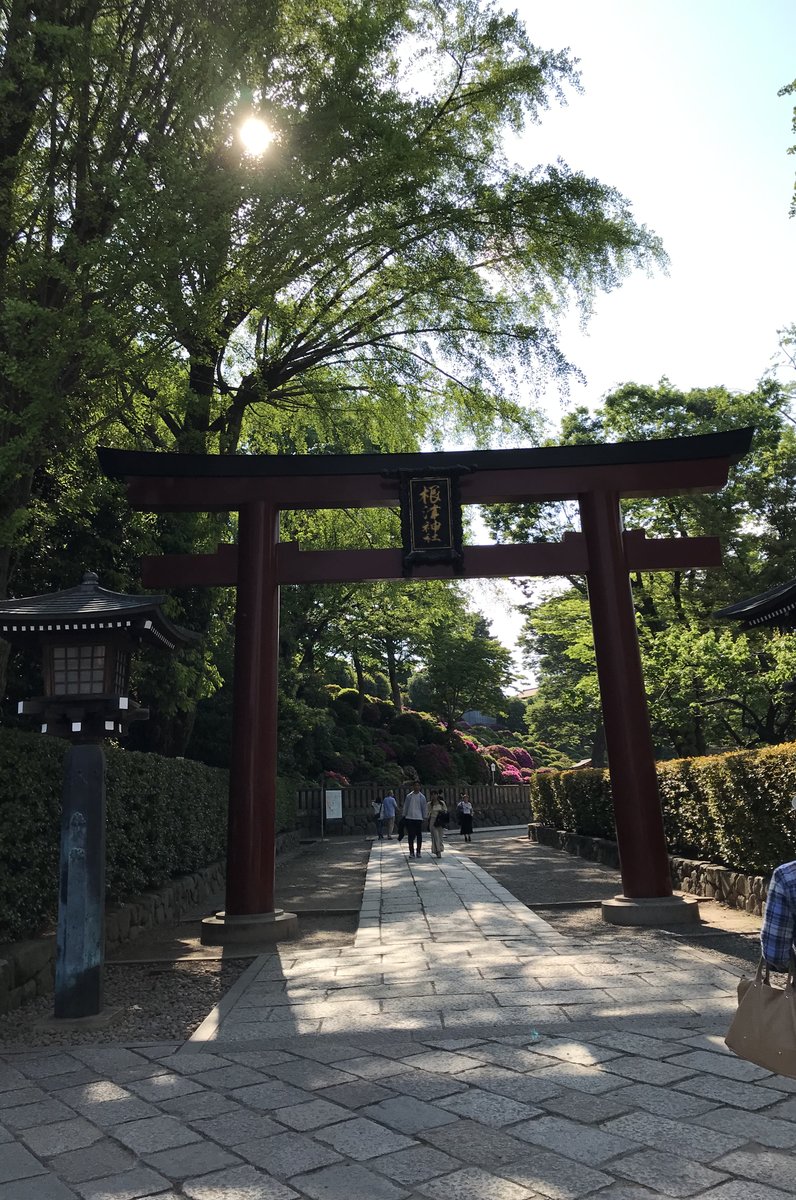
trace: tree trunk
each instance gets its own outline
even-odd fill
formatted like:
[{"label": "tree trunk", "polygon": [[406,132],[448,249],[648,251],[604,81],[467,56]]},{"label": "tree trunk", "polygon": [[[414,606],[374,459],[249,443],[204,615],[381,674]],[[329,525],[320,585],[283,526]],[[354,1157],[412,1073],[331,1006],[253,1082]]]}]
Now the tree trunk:
[{"label": "tree trunk", "polygon": [[606,765],[606,745],[604,724],[601,720],[596,727],[593,738],[591,753],[592,766],[595,768],[604,768]]},{"label": "tree trunk", "polygon": [[397,667],[395,655],[394,643],[389,638],[386,645],[388,674],[390,685],[392,702],[395,708],[398,713],[402,712],[402,699],[401,692],[397,676]]},{"label": "tree trunk", "polygon": [[364,673],[361,661],[357,652],[353,650],[352,655],[352,659],[356,675],[359,697],[357,709],[358,716],[361,722],[364,713],[365,697],[365,686]]}]

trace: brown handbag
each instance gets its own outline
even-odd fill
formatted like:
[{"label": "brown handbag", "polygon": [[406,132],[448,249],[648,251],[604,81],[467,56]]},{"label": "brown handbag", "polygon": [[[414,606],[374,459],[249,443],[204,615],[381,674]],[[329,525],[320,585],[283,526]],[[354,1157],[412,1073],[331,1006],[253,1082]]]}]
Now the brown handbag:
[{"label": "brown handbag", "polygon": [[762,957],[754,978],[743,977],[738,984],[739,1005],[725,1040],[726,1044],[741,1058],[754,1063],[776,1074],[796,1078],[796,960],[792,953],[785,988],[774,987],[769,981],[769,968]]}]

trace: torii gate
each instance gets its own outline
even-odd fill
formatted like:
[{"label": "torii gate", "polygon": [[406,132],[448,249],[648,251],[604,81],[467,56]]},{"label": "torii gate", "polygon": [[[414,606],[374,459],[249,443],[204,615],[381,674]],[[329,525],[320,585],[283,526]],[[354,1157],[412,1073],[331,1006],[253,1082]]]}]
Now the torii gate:
[{"label": "torii gate", "polygon": [[279,510],[318,508],[397,507],[407,478],[425,479],[448,473],[456,476],[462,504],[574,500],[579,502],[582,532],[566,534],[561,542],[463,547],[459,562],[412,566],[416,578],[481,578],[584,574],[587,580],[624,894],[603,904],[604,919],[621,924],[659,924],[698,919],[696,903],[673,897],[629,576],[629,572],[718,567],[722,557],[717,537],[646,540],[644,530],[623,530],[620,499],[715,491],[726,484],[729,468],[749,451],[753,429],[722,433],[639,442],[482,451],[343,455],[187,455],[99,449],[100,463],[107,476],[125,479],[130,504],[140,511],[238,511],[238,545],[220,545],[212,555],[172,555],[144,559],[143,578],[146,586],[237,586],[234,675],[234,721],[230,790],[225,913],[205,924],[203,940],[228,943],[288,936],[296,919],[274,909],[279,585],[399,579],[407,572],[401,549],[307,551],[279,540]]}]

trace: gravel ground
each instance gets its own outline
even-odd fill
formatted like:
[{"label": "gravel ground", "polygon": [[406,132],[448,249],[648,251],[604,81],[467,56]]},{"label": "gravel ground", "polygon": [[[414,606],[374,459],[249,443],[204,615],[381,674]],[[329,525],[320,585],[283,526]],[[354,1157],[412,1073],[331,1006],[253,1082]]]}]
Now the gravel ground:
[{"label": "gravel ground", "polygon": [[[206,901],[204,908],[176,925],[160,927],[120,949],[118,957],[125,961],[105,963],[105,1011],[117,1009],[119,1013],[108,1026],[70,1030],[38,1026],[52,1016],[53,995],[39,997],[17,1010],[0,1016],[0,1047],[8,1047],[186,1041],[256,955],[234,959],[217,948],[200,946],[200,916],[223,905],[223,896]],[[277,905],[299,913],[299,935],[285,947],[329,949],[353,944],[371,843],[362,838],[338,838],[306,845],[277,861]]]},{"label": "gravel ground", "polygon": [[[0,1016],[0,1048],[147,1042],[183,1042],[190,1036],[250,963],[250,958],[194,959],[170,962],[107,963],[105,969],[105,1010],[121,1010],[108,1026],[70,1030],[38,1026],[52,1015],[53,995],[39,997],[17,1010]],[[357,917],[340,915],[330,918],[306,918],[301,920],[299,937],[288,944],[305,949],[353,945]]]},{"label": "gravel ground", "polygon": [[106,1026],[73,1030],[37,1028],[37,1023],[42,1022],[52,1015],[53,996],[41,996],[16,1011],[0,1016],[0,1044],[5,1048],[18,1045],[43,1046],[155,1041],[185,1041],[248,965],[248,960],[226,960],[206,962],[184,962],[130,966],[107,965],[105,971],[105,1010],[121,1009],[119,1016]]}]

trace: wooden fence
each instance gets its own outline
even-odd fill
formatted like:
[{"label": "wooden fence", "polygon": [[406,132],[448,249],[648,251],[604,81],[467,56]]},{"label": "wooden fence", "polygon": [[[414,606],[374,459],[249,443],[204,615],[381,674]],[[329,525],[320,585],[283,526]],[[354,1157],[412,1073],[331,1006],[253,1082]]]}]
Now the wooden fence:
[{"label": "wooden fence", "polygon": [[[520,824],[531,820],[529,784],[484,785],[466,785],[466,789],[474,809],[474,825]],[[390,789],[381,784],[358,784],[329,790],[342,791],[342,819],[325,822],[328,834],[371,831],[375,829],[373,803],[382,799]],[[317,833],[321,829],[321,800],[323,789],[316,787],[297,790],[296,802],[298,823],[306,832]],[[462,785],[420,785],[427,798],[431,791],[440,790],[453,815]],[[412,785],[404,784],[392,790],[400,804]]]}]

